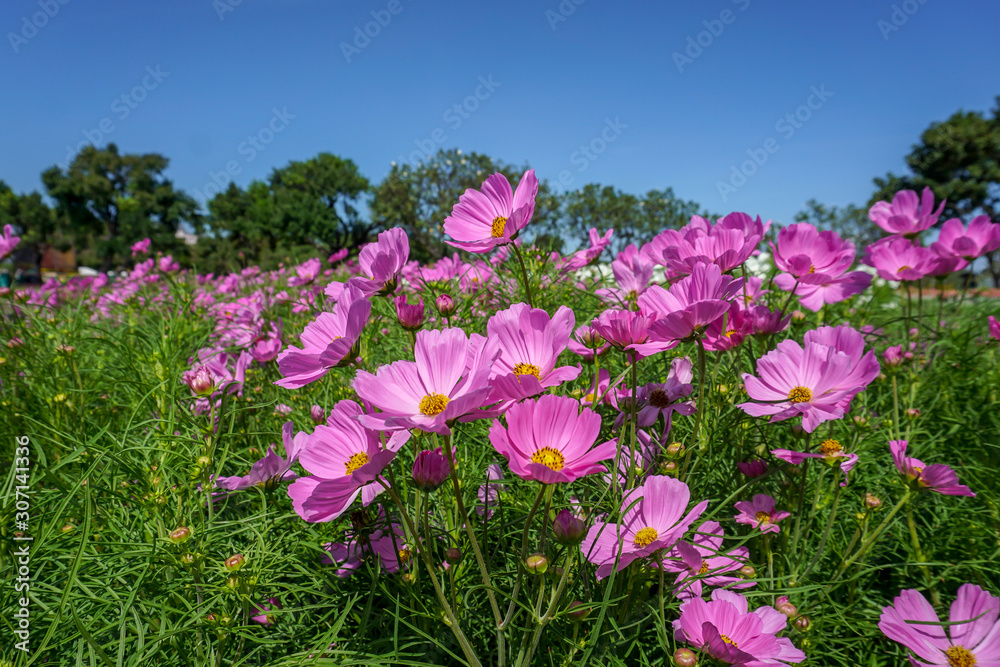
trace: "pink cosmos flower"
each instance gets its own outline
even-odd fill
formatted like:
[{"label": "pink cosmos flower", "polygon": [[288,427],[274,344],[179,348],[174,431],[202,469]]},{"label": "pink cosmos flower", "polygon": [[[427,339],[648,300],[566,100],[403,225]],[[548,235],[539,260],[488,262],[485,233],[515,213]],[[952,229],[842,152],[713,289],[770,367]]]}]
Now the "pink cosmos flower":
[{"label": "pink cosmos flower", "polygon": [[700,216],[693,216],[691,222],[680,230],[666,230],[652,240],[645,248],[647,255],[665,266],[670,277],[690,274],[698,264],[714,264],[724,272],[729,271],[743,263],[752,254],[763,235],[763,224],[758,216],[756,220],[744,213],[734,212],[721,219],[715,225]]},{"label": "pink cosmos flower", "polygon": [[803,306],[814,311],[820,310],[824,304],[842,301],[867,289],[871,283],[871,276],[863,271],[846,272],[854,262],[855,250],[853,243],[844,240],[833,231],[819,231],[809,223],[797,223],[782,228],[778,235],[778,245],[771,244],[775,265],[784,272],[775,277],[775,285],[786,291],[794,291]]},{"label": "pink cosmos flower", "polygon": [[638,248],[634,244],[630,244],[622,250],[611,264],[612,272],[617,284],[617,288],[602,288],[595,291],[596,295],[606,301],[622,307],[635,302],[638,296],[646,290],[653,275],[654,264],[645,256],[641,254]]},{"label": "pink cosmos flower", "polygon": [[[734,302],[725,314],[708,325],[703,334],[702,343],[707,351],[723,351],[732,349],[742,343],[745,337],[754,333],[754,321],[752,313]],[[755,310],[759,308],[767,310],[766,306],[754,306]]]},{"label": "pink cosmos flower", "polygon": [[400,274],[409,257],[409,241],[404,229],[396,227],[382,232],[378,236],[376,242],[367,244],[361,249],[358,259],[358,263],[362,271],[370,280],[366,281],[362,278],[354,278],[366,293],[388,294],[394,291]]},{"label": "pink cosmos flower", "polygon": [[747,392],[753,402],[742,403],[739,407],[752,416],[772,415],[771,422],[779,421],[801,414],[803,418],[803,428],[810,433],[823,421],[842,418],[855,395],[864,389],[880,372],[874,352],[864,353],[864,342],[860,333],[845,325],[837,327],[823,327],[806,333],[803,346],[792,340],[781,341],[775,349],[757,361],[759,378],[744,372],[743,377]]},{"label": "pink cosmos flower", "polygon": [[652,476],[642,485],[630,491],[623,499],[621,509],[622,514],[620,523],[594,522],[580,547],[588,560],[598,566],[596,574],[599,580],[609,576],[614,569],[617,558],[619,572],[636,560],[648,557],[661,550],[669,550],[700,516],[708,505],[708,501],[703,501],[685,514],[690,498],[690,492],[686,484],[672,477]]},{"label": "pink cosmos flower", "polygon": [[349,254],[349,250],[346,248],[342,248],[329,256],[328,261],[331,265],[335,265],[347,258]]},{"label": "pink cosmos flower", "polygon": [[253,604],[251,620],[266,626],[270,626],[274,624],[274,618],[273,609],[281,609],[282,607],[277,598],[271,597],[264,602]]},{"label": "pink cosmos flower", "polygon": [[950,466],[943,464],[937,464],[925,465],[921,460],[905,456],[908,445],[907,440],[892,440],[889,444],[894,462],[898,470],[909,482],[915,482],[918,488],[926,488],[932,491],[946,495],[959,495],[975,497],[974,493],[966,486],[958,484],[958,475]]},{"label": "pink cosmos flower", "polygon": [[675,347],[678,341],[668,341],[650,342],[648,331],[650,325],[654,320],[654,316],[642,312],[612,309],[604,311],[591,322],[591,328],[617,349],[635,354],[639,359]]},{"label": "pink cosmos flower", "polygon": [[835,439],[828,439],[819,444],[819,453],[809,453],[780,449],[771,450],[771,454],[777,458],[797,466],[808,459],[822,459],[829,465],[839,465],[844,477],[839,486],[846,486],[848,481],[848,474],[860,457],[855,453],[844,453],[841,443]]},{"label": "pink cosmos flower", "polygon": [[558,357],[568,345],[575,323],[574,310],[562,305],[551,318],[544,309],[530,308],[526,303],[517,303],[491,317],[487,324],[488,338],[496,340],[499,345],[500,353],[493,364],[490,373],[490,380],[494,387],[494,399],[506,401],[511,401],[540,394],[546,388],[576,379],[580,372],[579,368],[571,366],[555,367]]},{"label": "pink cosmos flower", "polygon": [[301,335],[303,349],[290,345],[277,356],[279,370],[284,377],[274,383],[280,387],[296,389],[322,378],[332,368],[352,361],[351,350],[358,341],[371,313],[371,303],[356,287],[348,286],[335,305],[332,313],[322,312],[314,321],[307,325]]},{"label": "pink cosmos flower", "polygon": [[772,532],[777,534],[781,530],[776,523],[792,515],[786,511],[775,511],[776,500],[767,494],[755,494],[752,501],[741,501],[734,504],[739,513],[734,517],[737,523],[749,525],[756,529],[760,529],[762,533]]},{"label": "pink cosmos flower", "polygon": [[890,237],[869,246],[863,259],[864,263],[875,268],[879,276],[885,280],[902,281],[918,280],[932,273],[943,260],[929,249],[916,245],[908,239],[900,237]]},{"label": "pink cosmos flower", "polygon": [[777,667],[791,663],[799,663],[806,659],[805,653],[794,647],[790,639],[775,636],[787,626],[787,617],[772,607],[762,606],[750,613],[748,602],[743,595],[723,589],[714,589],[708,602],[699,597],[694,597],[681,605],[679,618],[673,622],[676,640],[699,648],[710,656],[724,663],[749,667],[768,666]]},{"label": "pink cosmos flower", "polygon": [[157,264],[158,268],[161,272],[168,273],[179,271],[181,267],[170,255],[165,255],[167,256],[160,257]]},{"label": "pink cosmos flower", "polygon": [[[136,255],[147,253],[149,249],[151,242],[150,238],[146,238],[138,242],[137,242],[131,246],[131,253],[133,257],[138,256]],[[3,257],[2,251],[0,251],[0,257]]]},{"label": "pink cosmos flower", "polygon": [[511,187],[505,176],[497,171],[484,181],[480,190],[469,188],[460,197],[451,214],[444,220],[444,232],[455,240],[446,242],[450,245],[476,253],[488,252],[497,246],[511,243],[514,237],[532,218],[539,183],[532,168],[523,174],[515,192]]},{"label": "pink cosmos flower", "polygon": [[288,493],[299,516],[310,522],[325,522],[334,520],[346,511],[360,494],[365,507],[384,490],[380,474],[411,435],[405,431],[393,433],[383,448],[378,433],[364,428],[357,419],[363,415],[362,407],[350,400],[341,400],[331,411],[325,426],[318,426],[299,453],[299,463],[313,475],[299,478],[288,487]]},{"label": "pink cosmos flower", "polygon": [[931,249],[941,257],[953,257],[962,260],[955,270],[964,268],[972,260],[1000,247],[1000,224],[992,223],[987,215],[982,215],[974,218],[969,224],[967,231],[963,226],[961,220],[954,218],[948,220],[942,225],[938,240],[931,245]]},{"label": "pink cosmos flower", "polygon": [[536,400],[527,400],[512,406],[506,413],[507,429],[503,427],[499,419],[495,420],[490,430],[490,440],[495,449],[506,458],[512,471],[523,479],[547,484],[571,482],[583,476],[607,471],[600,462],[615,458],[618,441],[611,440],[595,446],[601,425],[601,417],[587,407],[580,411],[577,401],[565,396],[545,395]]},{"label": "pink cosmos flower", "polygon": [[641,311],[656,319],[649,327],[649,335],[652,341],[679,341],[688,339],[703,332],[707,327],[726,313],[743,285],[744,279],[724,275],[718,265],[699,263],[690,268],[690,274],[667,289],[654,285],[637,300]]},{"label": "pink cosmos flower", "polygon": [[370,428],[384,430],[411,428],[444,434],[450,434],[449,423],[459,418],[476,419],[475,413],[486,401],[491,390],[488,381],[490,369],[500,352],[499,343],[495,338],[484,339],[475,333],[468,337],[461,329],[452,328],[441,330],[423,330],[416,333],[415,361],[400,360],[378,368],[375,374],[359,370],[352,385],[360,397],[379,409],[381,413],[364,415],[362,422]]},{"label": "pink cosmos flower", "polygon": [[974,584],[966,583],[959,588],[951,607],[947,627],[941,623],[933,607],[918,590],[903,590],[891,606],[883,607],[878,628],[890,639],[913,651],[908,660],[916,667],[985,667],[1000,664],[1000,624],[997,620],[1000,613],[1000,599]]},{"label": "pink cosmos flower", "polygon": [[501,492],[505,491],[505,487],[502,483],[503,479],[503,474],[502,469],[499,464],[494,463],[487,466],[487,471],[486,482],[479,487],[477,491],[477,495],[478,501],[475,508],[476,513],[483,517],[487,520],[492,517],[493,511],[492,507],[498,503]]},{"label": "pink cosmos flower", "polygon": [[674,571],[678,573],[675,582],[675,596],[682,601],[702,596],[704,586],[719,587],[730,589],[742,589],[753,587],[756,582],[725,574],[739,569],[748,563],[749,553],[747,547],[739,547],[723,554],[723,530],[720,524],[714,521],[706,521],[694,530],[695,535],[690,544],[682,540],[678,541],[663,565],[667,571]]},{"label": "pink cosmos flower", "polygon": [[450,468],[441,448],[439,447],[434,450],[423,450],[417,453],[412,469],[411,475],[415,485],[419,490],[427,492],[435,490],[447,480],[450,474]]},{"label": "pink cosmos flower", "polygon": [[289,279],[287,284],[290,286],[299,286],[311,283],[319,274],[322,268],[321,262],[319,258],[312,258],[295,267],[296,276]]},{"label": "pink cosmos flower", "polygon": [[395,305],[398,321],[403,328],[409,331],[414,331],[418,329],[423,325],[425,313],[423,298],[419,298],[417,305],[407,303],[407,296],[403,295],[398,295],[395,300]]},{"label": "pink cosmos flower", "polygon": [[693,382],[692,360],[687,357],[680,357],[672,360],[666,381],[662,383],[653,383],[641,387],[637,395],[638,407],[636,418],[638,427],[647,427],[655,423],[660,416],[664,417],[665,431],[670,429],[674,412],[684,415],[691,415],[697,410],[691,401],[681,401],[693,392]]},{"label": "pink cosmos flower", "polygon": [[887,202],[877,202],[869,210],[869,218],[878,226],[891,234],[912,237],[934,225],[937,221],[945,206],[946,202],[942,201],[938,209],[934,210],[934,195],[930,188],[926,186],[918,200],[916,191],[904,190],[897,192],[891,204]]},{"label": "pink cosmos flower", "polygon": [[773,311],[766,306],[762,305],[755,305],[748,308],[747,313],[747,317],[751,322],[750,328],[753,334],[757,336],[765,336],[774,334],[783,331],[787,328],[792,315],[786,315],[782,318],[782,312],[778,310]]},{"label": "pink cosmos flower", "polygon": [[742,475],[750,479],[762,476],[769,471],[769,467],[765,460],[752,460],[751,461],[741,462],[737,462],[737,467]]},{"label": "pink cosmos flower", "polygon": [[612,397],[609,391],[610,383],[610,374],[607,369],[601,368],[598,372],[596,378],[596,387],[594,378],[592,379],[590,387],[586,393],[582,396],[581,401],[584,406],[593,408],[595,401],[599,401],[604,405],[612,405]]},{"label": "pink cosmos flower", "polygon": [[266,455],[252,465],[250,473],[241,477],[216,477],[215,484],[220,488],[233,491],[259,486],[266,488],[273,488],[283,481],[295,479],[298,475],[290,470],[293,464],[297,461],[299,454],[308,441],[309,437],[305,432],[294,433],[293,422],[289,421],[283,427],[282,434],[286,457],[282,458],[275,453],[273,446],[269,447]]},{"label": "pink cosmos flower", "polygon": [[[661,440],[643,429],[636,429],[636,448],[634,454],[629,443],[623,443],[620,454],[618,475],[609,474],[602,476],[607,484],[616,484],[620,487],[626,487],[630,474],[641,483],[658,471],[660,454],[662,449]],[[616,429],[620,428],[621,421],[616,420]],[[619,417],[624,421],[624,414]]]},{"label": "pink cosmos flower", "polygon": [[1000,341],[1000,322],[993,316],[988,316],[988,328],[990,336],[999,341]]},{"label": "pink cosmos flower", "polygon": [[565,275],[569,273],[583,268],[587,266],[598,259],[603,252],[610,244],[614,229],[607,229],[602,237],[596,228],[591,228],[588,233],[590,246],[577,251],[557,265],[561,275]]}]

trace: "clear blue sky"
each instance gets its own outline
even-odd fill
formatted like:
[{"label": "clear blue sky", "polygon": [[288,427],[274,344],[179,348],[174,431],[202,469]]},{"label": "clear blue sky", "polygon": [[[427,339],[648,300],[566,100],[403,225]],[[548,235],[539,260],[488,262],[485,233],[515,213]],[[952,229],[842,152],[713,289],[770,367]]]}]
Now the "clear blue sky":
[{"label": "clear blue sky", "polygon": [[[1000,91],[999,5],[993,0],[843,0],[839,2],[765,2],[761,0],[716,0],[700,3],[521,0],[500,3],[417,0],[170,0],[4,0],[0,5],[0,87],[3,91],[0,176],[17,191],[41,190],[40,171],[67,158],[88,135],[100,144],[114,141],[123,152],[159,152],[171,158],[167,176],[196,197],[231,164],[241,186],[287,163],[326,151],[353,159],[373,183],[421,146],[482,152],[514,164],[528,163],[559,189],[560,174],[572,189],[594,181],[637,193],[666,186],[720,214],[736,209],[786,222],[812,197],[831,204],[863,203],[872,192],[871,178],[904,168],[903,157],[927,125],[960,109],[988,111]],[[723,202],[717,184],[748,158],[748,150],[768,159]],[[679,67],[674,56],[711,27],[720,34],[700,36],[704,48]],[[376,17],[387,25],[367,27],[373,36],[344,51]],[[804,123],[775,125],[798,108]],[[833,94],[810,98],[813,86]],[[578,150],[591,145],[593,160]]]}]

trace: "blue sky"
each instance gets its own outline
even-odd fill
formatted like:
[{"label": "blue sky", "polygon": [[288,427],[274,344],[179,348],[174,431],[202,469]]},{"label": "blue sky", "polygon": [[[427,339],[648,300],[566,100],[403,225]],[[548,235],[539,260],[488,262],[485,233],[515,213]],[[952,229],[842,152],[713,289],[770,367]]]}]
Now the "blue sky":
[{"label": "blue sky", "polygon": [[756,0],[667,3],[549,0],[498,3],[414,0],[174,0],[167,2],[112,0],[4,0],[0,7],[0,90],[5,91],[0,138],[0,177],[18,191],[41,189],[41,170],[68,160],[81,142],[116,143],[123,152],[160,152],[171,159],[167,177],[199,199],[230,177],[242,186],[289,162],[327,151],[353,159],[372,182],[381,181],[394,161],[449,147],[481,152],[514,164],[528,163],[560,190],[597,182],[637,193],[666,187],[718,214],[736,210],[788,222],[810,197],[832,204],[864,203],[872,192],[872,177],[904,169],[903,158],[925,127],[961,109],[988,111],[1000,91],[1000,51],[995,40],[1000,8],[994,0],[935,0],[768,3]]}]

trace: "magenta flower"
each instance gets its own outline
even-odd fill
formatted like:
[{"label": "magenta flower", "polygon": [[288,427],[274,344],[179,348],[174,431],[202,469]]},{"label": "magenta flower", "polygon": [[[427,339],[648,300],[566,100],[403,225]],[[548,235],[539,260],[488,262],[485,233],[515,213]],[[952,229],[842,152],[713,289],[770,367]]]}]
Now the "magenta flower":
[{"label": "magenta flower", "polygon": [[765,475],[769,471],[769,467],[765,460],[752,460],[751,461],[741,462],[737,462],[737,467],[744,476],[751,479]]},{"label": "magenta flower", "polygon": [[314,424],[318,425],[324,423],[325,419],[325,413],[322,407],[314,404],[311,408],[310,412],[310,416]]},{"label": "magenta flower", "polygon": [[654,264],[646,256],[642,255],[634,244],[630,244],[622,250],[611,264],[612,272],[618,286],[617,288],[602,288],[595,291],[596,295],[606,301],[622,307],[635,302],[638,296],[646,290],[653,275]]},{"label": "magenta flower", "polygon": [[306,285],[314,281],[319,274],[322,268],[321,260],[318,258],[312,258],[293,268],[297,275],[289,279],[287,284],[290,286],[299,286]]},{"label": "magenta flower", "polygon": [[195,396],[204,397],[210,396],[215,390],[215,384],[216,376],[211,372],[207,366],[202,365],[183,373],[182,378],[185,383],[190,389]]},{"label": "magenta flower", "polygon": [[488,519],[492,517],[493,513],[492,507],[497,504],[501,492],[505,491],[505,487],[502,483],[503,477],[502,467],[498,464],[494,463],[487,466],[487,473],[486,482],[479,487],[477,491],[477,495],[478,501],[475,508],[476,513]]},{"label": "magenta flower", "polygon": [[361,277],[352,278],[362,289],[366,295],[375,294],[388,294],[394,292],[401,272],[409,257],[409,248],[408,237],[403,229],[398,227],[381,232],[378,236],[376,242],[367,244],[361,249],[358,259],[358,264],[368,280]]},{"label": "magenta flower", "polygon": [[671,286],[669,291],[655,284],[638,299],[639,309],[656,320],[648,327],[651,341],[677,341],[686,340],[701,334],[707,327],[726,313],[743,285],[744,279],[723,275],[721,270],[716,264],[697,264],[690,268],[690,274]]},{"label": "magenta flower", "polygon": [[168,273],[179,271],[181,267],[170,255],[165,255],[167,256],[160,257],[157,264],[158,268],[161,272]]},{"label": "magenta flower", "polygon": [[606,468],[600,462],[615,458],[618,441],[612,440],[595,446],[601,425],[601,417],[586,407],[581,412],[577,401],[564,396],[546,395],[536,400],[527,400],[512,406],[506,413],[507,429],[503,427],[499,419],[494,421],[489,433],[492,446],[506,458],[512,471],[523,479],[547,484],[572,482],[581,477],[600,472],[606,472]]},{"label": "magenta flower", "polygon": [[511,187],[506,177],[498,171],[484,181],[480,190],[469,188],[460,197],[451,214],[444,220],[444,232],[455,240],[446,242],[450,245],[476,253],[488,252],[497,246],[511,243],[514,237],[532,218],[539,183],[532,168],[523,174],[515,192]]},{"label": "magenta flower", "polygon": [[632,353],[641,358],[675,347],[678,343],[674,341],[649,342],[648,328],[654,320],[653,316],[635,311],[610,309],[604,311],[591,322],[591,328],[617,349]]},{"label": "magenta flower", "polygon": [[251,620],[266,626],[270,626],[274,624],[274,619],[273,609],[281,609],[282,607],[277,598],[271,597],[264,602],[257,604],[253,604]]},{"label": "magenta flower", "polygon": [[823,421],[842,418],[855,395],[864,389],[880,372],[874,352],[864,353],[864,342],[860,333],[845,325],[837,327],[823,327],[806,333],[803,346],[792,340],[781,341],[775,349],[757,361],[759,378],[744,372],[743,377],[747,392],[753,402],[742,403],[739,407],[752,416],[772,416],[771,421],[780,421],[801,414],[803,418],[803,428],[810,433]]},{"label": "magenta flower", "polygon": [[606,578],[614,570],[616,558],[619,572],[636,560],[652,556],[662,550],[669,550],[700,516],[708,505],[708,501],[703,501],[685,514],[690,498],[690,492],[687,485],[672,477],[652,476],[642,485],[630,491],[622,500],[620,523],[594,522],[580,547],[588,560],[598,566],[596,574],[598,579]]},{"label": "magenta flower", "polygon": [[693,530],[695,534],[690,544],[682,540],[678,541],[663,565],[667,571],[674,571],[678,573],[675,582],[675,596],[682,601],[702,596],[704,586],[719,587],[730,589],[742,589],[753,587],[756,582],[725,574],[739,569],[748,563],[749,553],[747,547],[739,547],[726,553],[722,553],[723,539],[723,530],[720,524],[714,521],[706,521]]},{"label": "magenta flower", "polygon": [[985,667],[1000,664],[1000,625],[997,621],[1000,610],[1000,599],[974,584],[966,583],[959,588],[951,607],[947,626],[941,623],[935,610],[922,594],[916,590],[903,590],[891,606],[883,607],[878,628],[890,639],[904,646],[919,658],[909,655],[911,665],[923,667]]},{"label": "magenta flower", "polygon": [[423,450],[416,455],[412,470],[412,478],[416,487],[420,490],[429,492],[435,490],[449,478],[450,469],[441,447],[434,450]]},{"label": "magenta flower", "polygon": [[487,382],[490,368],[500,352],[497,340],[473,334],[468,339],[461,329],[452,328],[441,330],[423,330],[416,333],[415,361],[400,360],[378,368],[375,374],[359,370],[352,385],[360,397],[379,409],[381,413],[364,415],[362,422],[370,428],[384,430],[411,428],[444,434],[450,434],[449,424],[459,418],[475,419],[474,413],[486,402],[491,389]]},{"label": "magenta flower", "polygon": [[414,554],[410,544],[405,539],[405,533],[402,526],[397,523],[389,523],[388,530],[381,528],[373,532],[368,538],[372,550],[379,558],[382,565],[389,574],[395,573],[409,566]]},{"label": "magenta flower", "polygon": [[456,306],[451,296],[447,294],[440,294],[435,301],[435,305],[440,315],[446,318],[453,314],[456,310]]},{"label": "magenta flower", "polygon": [[974,218],[969,224],[967,231],[963,226],[961,220],[955,218],[947,220],[941,228],[938,240],[931,245],[931,249],[941,257],[953,257],[962,260],[955,270],[964,268],[972,260],[1000,247],[1000,224],[992,223],[987,215],[981,215]]},{"label": "magenta flower", "polygon": [[750,613],[748,602],[743,595],[723,589],[714,589],[708,602],[699,597],[694,597],[681,605],[679,618],[673,622],[676,640],[699,648],[710,656],[726,664],[754,667],[766,665],[773,667],[805,661],[807,655],[793,646],[790,639],[775,636],[787,626],[787,617],[772,607],[762,606]]},{"label": "magenta flower", "polygon": [[352,349],[358,341],[371,313],[371,302],[354,286],[346,286],[332,313],[322,312],[314,321],[307,325],[301,335],[302,349],[291,345],[278,355],[277,360],[280,372],[284,377],[274,383],[285,388],[296,389],[322,378],[331,368],[348,363],[353,360]]},{"label": "magenta flower", "polygon": [[[131,255],[134,257],[140,254],[144,254],[148,252],[151,242],[150,238],[146,238],[131,245]],[[2,250],[0,250],[0,257],[3,256]]]},{"label": "magenta flower", "polygon": [[[702,343],[707,351],[723,351],[732,349],[742,343],[746,336],[754,333],[753,327],[754,323],[752,313],[734,302],[725,314],[708,325],[703,334]],[[754,309],[760,308],[767,310],[766,306],[755,306]]]},{"label": "magenta flower", "polygon": [[576,328],[569,340],[568,345],[569,350],[579,355],[586,361],[592,361],[595,356],[600,356],[604,354],[610,349],[610,345],[590,325],[584,325]]},{"label": "magenta flower", "polygon": [[558,266],[561,275],[584,268],[598,259],[603,252],[610,244],[614,229],[608,229],[602,237],[596,228],[592,228],[588,231],[590,246],[579,250],[563,260]]},{"label": "magenta flower", "polygon": [[714,264],[724,272],[729,271],[743,263],[754,251],[764,233],[763,224],[758,216],[757,220],[744,213],[734,212],[721,219],[715,225],[697,215],[682,230],[666,230],[652,240],[644,249],[648,256],[665,265],[670,277],[690,274],[698,264]]},{"label": "magenta flower", "polygon": [[807,453],[781,449],[772,450],[771,454],[777,458],[797,466],[808,459],[823,459],[827,465],[839,465],[844,477],[839,486],[846,486],[848,479],[848,474],[860,457],[855,453],[844,453],[841,443],[834,439],[828,439],[819,444],[819,453]]},{"label": "magenta flower", "polygon": [[975,497],[974,493],[966,486],[958,484],[958,475],[950,466],[943,464],[937,464],[925,465],[921,460],[905,456],[909,443],[904,440],[893,440],[889,444],[895,465],[908,482],[916,482],[917,488],[926,489],[946,495],[959,495]]},{"label": "magenta flower", "polygon": [[753,334],[759,336],[771,335],[783,331],[787,328],[792,315],[787,315],[783,317],[781,311],[772,311],[767,306],[761,305],[754,305],[747,308],[747,318],[751,323],[750,328]]},{"label": "magenta flower", "polygon": [[737,523],[749,525],[756,529],[760,529],[762,533],[772,532],[777,534],[781,530],[776,523],[792,515],[788,511],[775,511],[776,500],[767,494],[756,494],[751,501],[741,501],[734,504],[739,513],[734,517]]},{"label": "magenta flower", "polygon": [[610,383],[610,374],[607,369],[601,368],[598,372],[596,378],[591,380],[591,385],[587,392],[582,396],[581,401],[584,406],[593,408],[596,401],[600,401],[601,404],[608,405],[612,405],[612,397],[609,391]]},{"label": "magenta flower", "polygon": [[398,295],[395,300],[395,306],[398,320],[403,329],[410,331],[416,331],[422,326],[425,314],[423,299],[419,298],[418,304],[408,304],[406,295]]},{"label": "magenta flower", "polygon": [[885,280],[902,281],[918,280],[933,273],[942,262],[941,258],[929,249],[916,245],[908,239],[900,237],[890,237],[869,246],[863,259],[864,263],[875,268],[879,276]]},{"label": "magenta flower", "polygon": [[407,431],[394,432],[383,447],[377,432],[365,428],[357,421],[363,414],[362,407],[350,400],[341,400],[331,411],[325,426],[318,426],[299,453],[299,463],[313,475],[299,478],[288,487],[288,493],[299,516],[310,522],[332,521],[345,512],[360,494],[365,507],[384,490],[380,474],[410,437]]},{"label": "magenta flower", "polygon": [[680,357],[672,360],[666,381],[662,384],[654,383],[641,387],[637,395],[639,408],[636,417],[638,427],[647,427],[655,423],[661,415],[665,423],[665,432],[671,428],[672,416],[674,412],[684,415],[693,415],[696,409],[691,401],[681,401],[693,392],[693,381],[692,363],[689,357]]},{"label": "magenta flower", "polygon": [[999,341],[1000,341],[1000,322],[993,316],[988,316],[988,328],[990,336]]},{"label": "magenta flower", "polygon": [[553,521],[552,526],[554,539],[560,544],[570,546],[574,546],[580,543],[586,535],[588,528],[587,523],[584,519],[577,516],[568,509],[563,509],[557,515]]},{"label": "magenta flower", "polygon": [[942,201],[938,209],[934,210],[934,195],[929,187],[925,187],[919,199],[915,191],[905,190],[899,191],[895,196],[891,204],[887,202],[877,202],[869,209],[869,218],[878,226],[891,234],[912,237],[934,225],[937,221],[945,206],[946,202]]},{"label": "magenta flower", "polygon": [[824,304],[842,301],[867,289],[871,282],[871,276],[863,271],[847,272],[856,257],[853,243],[844,240],[833,231],[819,231],[809,223],[798,223],[782,228],[778,235],[778,245],[771,244],[775,265],[784,272],[775,277],[775,285],[786,291],[794,291],[803,306],[814,311],[820,310]]},{"label": "magenta flower", "polygon": [[347,258],[349,254],[349,250],[347,248],[343,248],[330,255],[328,259],[328,264],[335,265]]},{"label": "magenta flower", "polygon": [[524,303],[517,303],[491,317],[487,324],[488,337],[499,342],[500,354],[492,365],[490,380],[494,387],[494,397],[499,400],[510,401],[540,394],[545,389],[576,379],[580,372],[579,368],[571,366],[555,367],[559,355],[568,346],[571,333],[575,325],[575,315],[569,307],[561,306],[551,318],[546,311],[537,308],[533,309]]},{"label": "magenta flower", "polygon": [[295,479],[298,475],[290,470],[309,439],[308,433],[300,432],[293,434],[293,422],[289,421],[283,427],[282,434],[286,457],[282,458],[275,453],[273,446],[269,447],[266,455],[252,465],[251,471],[247,475],[240,477],[216,477],[215,484],[220,488],[232,491],[241,490],[257,486],[268,488],[273,488],[283,481]]},{"label": "magenta flower", "polygon": [[[623,444],[619,457],[619,467],[617,476],[610,474],[602,476],[608,485],[615,484],[621,487],[625,487],[631,473],[640,484],[646,479],[657,472],[659,467],[659,459],[662,448],[660,440],[655,437],[645,430],[637,428],[636,435],[636,447],[634,455],[630,444]],[[615,428],[619,429],[626,415],[621,414],[615,423]]]}]

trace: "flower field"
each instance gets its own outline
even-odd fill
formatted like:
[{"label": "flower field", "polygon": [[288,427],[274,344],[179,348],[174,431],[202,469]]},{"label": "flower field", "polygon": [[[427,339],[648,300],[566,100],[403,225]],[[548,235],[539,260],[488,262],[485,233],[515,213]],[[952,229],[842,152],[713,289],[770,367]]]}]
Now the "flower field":
[{"label": "flower field", "polygon": [[[230,275],[197,275],[140,241],[128,276],[57,280],[0,296],[0,409],[5,583],[30,563],[30,576],[0,592],[3,633],[26,642],[0,655],[12,665],[669,665],[1000,666],[1000,371],[997,367],[1000,305],[967,285],[945,291],[945,279],[1000,246],[1000,226],[986,218],[939,221],[943,206],[930,192],[904,191],[868,212],[885,237],[864,249],[805,222],[780,226],[737,212],[715,221],[699,217],[602,262],[613,232],[596,227],[574,254],[542,253],[518,237],[529,232],[539,183],[529,169],[515,185],[497,173],[459,198],[442,228],[458,253],[429,265],[410,260],[407,234],[391,228],[360,249],[270,271],[251,266]],[[0,259],[19,242],[9,226],[0,240]]]}]

